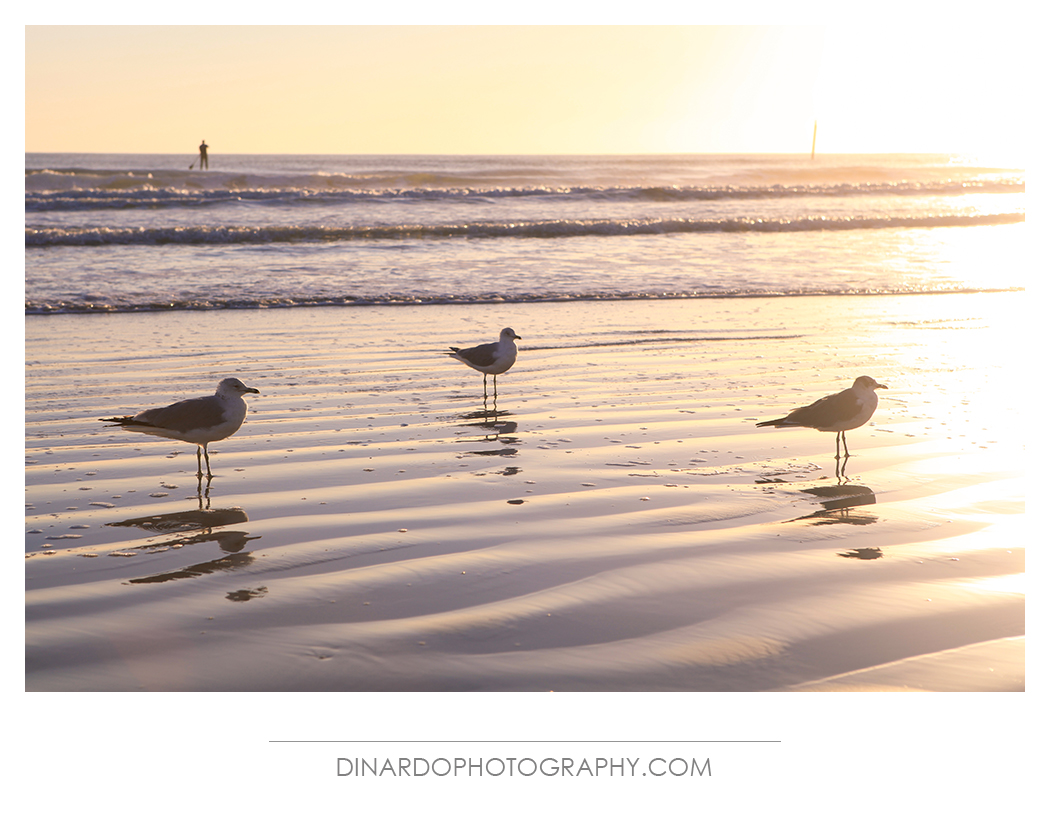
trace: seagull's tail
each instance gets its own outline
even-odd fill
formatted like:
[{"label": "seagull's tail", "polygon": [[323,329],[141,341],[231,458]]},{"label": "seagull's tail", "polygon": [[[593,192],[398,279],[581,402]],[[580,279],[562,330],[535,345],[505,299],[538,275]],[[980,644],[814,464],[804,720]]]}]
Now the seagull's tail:
[{"label": "seagull's tail", "polygon": [[106,418],[98,418],[103,422],[114,424],[116,426],[149,426],[152,424],[135,419],[134,416],[129,415],[129,416]]},{"label": "seagull's tail", "polygon": [[787,422],[787,418],[785,417],[773,420],[761,422],[756,424],[757,427],[788,427],[794,425],[793,423]]}]

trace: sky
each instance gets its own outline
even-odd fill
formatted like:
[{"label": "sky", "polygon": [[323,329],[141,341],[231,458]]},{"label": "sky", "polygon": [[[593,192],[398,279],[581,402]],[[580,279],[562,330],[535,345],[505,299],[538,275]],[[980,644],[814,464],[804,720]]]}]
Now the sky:
[{"label": "sky", "polygon": [[896,20],[891,25],[771,26],[529,25],[396,26],[37,26],[25,27],[25,151],[33,152],[194,153],[202,138],[217,153],[398,154],[809,153],[816,121],[819,153],[933,152],[1020,157],[1026,153],[1025,55],[1010,27],[990,21],[935,26]]}]

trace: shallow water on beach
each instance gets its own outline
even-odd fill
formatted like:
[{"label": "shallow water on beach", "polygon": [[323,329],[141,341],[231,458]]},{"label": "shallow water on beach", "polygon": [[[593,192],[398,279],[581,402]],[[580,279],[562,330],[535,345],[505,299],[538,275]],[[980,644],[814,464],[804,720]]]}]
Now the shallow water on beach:
[{"label": "shallow water on beach", "polygon": [[[1024,539],[1016,534],[1024,512],[1022,418],[1006,387],[1017,375],[1021,292],[960,295],[861,296],[287,309],[26,317],[26,687],[43,690],[547,690],[1016,689],[1024,687]],[[214,480],[198,485],[193,446],[106,429],[97,419],[205,393],[227,375],[260,389],[238,434],[211,446]],[[755,428],[755,423],[847,386],[861,373],[888,384],[871,425],[850,432],[845,479],[836,479],[833,434]],[[480,375],[440,354],[445,347],[493,340],[504,324],[521,334],[519,361],[484,401]]]}]

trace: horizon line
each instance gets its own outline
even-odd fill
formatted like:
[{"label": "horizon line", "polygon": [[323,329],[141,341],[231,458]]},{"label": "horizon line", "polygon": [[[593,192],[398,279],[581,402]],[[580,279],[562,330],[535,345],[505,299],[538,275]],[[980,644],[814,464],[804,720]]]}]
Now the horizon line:
[{"label": "horizon line", "polygon": [[[209,157],[218,156],[473,156],[510,157],[538,156],[561,157],[586,156],[794,156],[810,157],[810,151],[649,151],[629,152],[607,151],[583,152],[491,152],[351,152],[341,153],[319,152],[235,152],[209,153]],[[820,156],[893,156],[897,155],[914,156],[978,156],[979,152],[960,150],[900,150],[878,151],[854,151],[822,152]],[[196,150],[174,151],[106,151],[84,150],[25,150],[24,155],[86,154],[93,155],[134,155],[139,156],[158,155],[169,156],[184,155],[196,155]]]}]

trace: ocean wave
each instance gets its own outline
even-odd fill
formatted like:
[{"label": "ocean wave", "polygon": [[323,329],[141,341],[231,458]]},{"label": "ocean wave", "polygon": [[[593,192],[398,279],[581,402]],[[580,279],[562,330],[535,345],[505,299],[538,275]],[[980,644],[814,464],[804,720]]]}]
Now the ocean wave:
[{"label": "ocean wave", "polygon": [[113,303],[102,301],[26,301],[25,315],[142,313],[146,312],[236,310],[313,307],[424,306],[486,304],[513,304],[604,301],[667,300],[833,296],[871,296],[928,294],[966,294],[1021,291],[1020,287],[983,288],[948,286],[939,288],[821,289],[776,290],[772,289],[733,289],[696,291],[541,293],[454,295],[428,295],[392,294],[369,296],[329,296],[249,298],[201,298],[178,300]]},{"label": "ocean wave", "polygon": [[25,227],[25,247],[140,245],[218,245],[395,240],[435,240],[451,238],[530,238],[549,239],[593,236],[624,236],[656,234],[735,232],[801,232],[997,225],[1024,222],[1025,213],[1008,213],[878,217],[811,217],[791,219],[738,218],[734,219],[636,219],[551,220],[527,222],[488,222],[434,225],[414,224],[355,226],[250,226],[135,228],[111,228],[91,227],[59,228]]},{"label": "ocean wave", "polygon": [[158,174],[119,174],[101,179],[91,176],[58,184],[52,179],[64,177],[60,173],[41,171],[26,175],[25,212],[50,212],[169,207],[188,207],[235,202],[286,204],[347,204],[413,200],[451,203],[479,199],[524,199],[542,197],[585,201],[666,202],[757,200],[826,197],[840,198],[882,196],[933,196],[948,197],[975,194],[1012,194],[1025,192],[1025,181],[1014,178],[967,180],[740,186],[589,186],[585,185],[477,186],[450,184],[451,180],[404,178],[380,181],[337,174],[301,179],[254,179],[241,174],[225,174],[202,183],[194,179],[158,178]]}]

